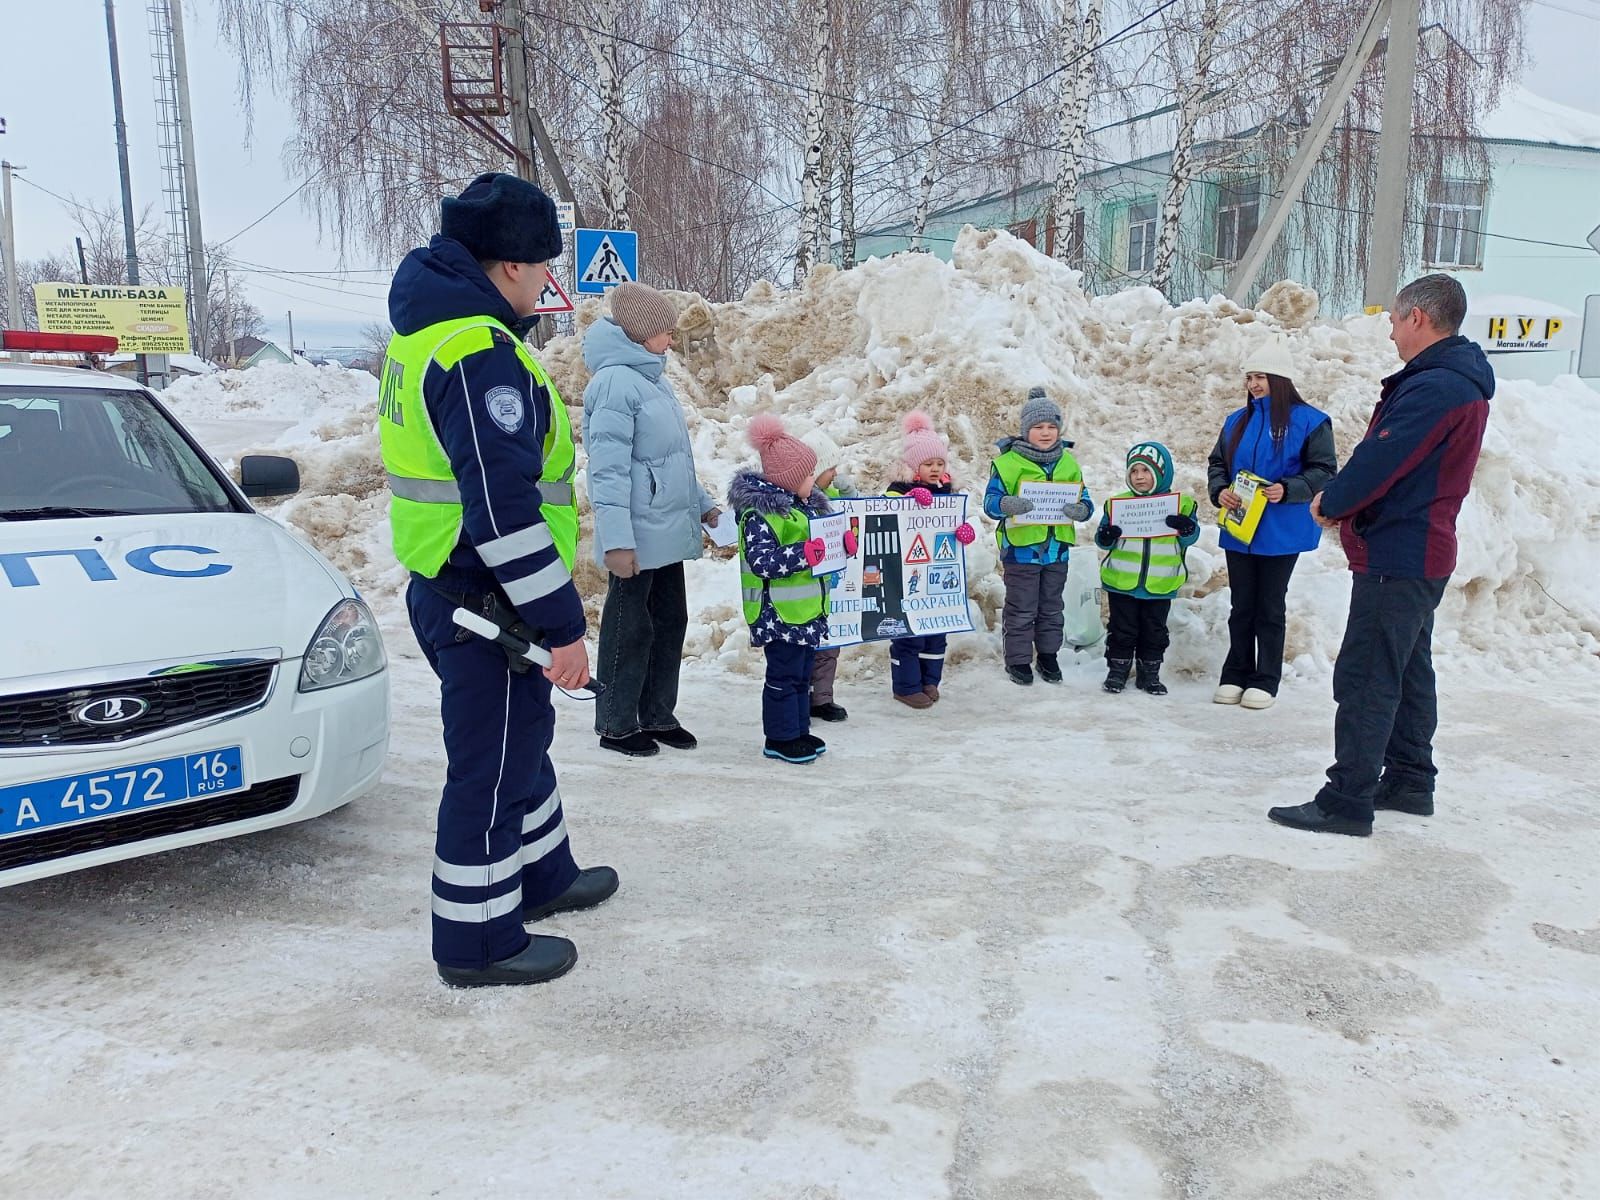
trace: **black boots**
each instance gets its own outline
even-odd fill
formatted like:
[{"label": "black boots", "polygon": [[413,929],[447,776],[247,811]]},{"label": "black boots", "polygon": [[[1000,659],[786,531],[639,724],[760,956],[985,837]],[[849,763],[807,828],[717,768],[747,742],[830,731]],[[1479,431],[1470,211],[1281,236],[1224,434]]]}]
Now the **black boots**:
[{"label": "black boots", "polygon": [[641,729],[622,737],[599,736],[600,747],[631,757],[647,757],[659,753],[659,747],[655,738]]},{"label": "black boots", "polygon": [[536,922],[557,913],[593,908],[608,899],[618,890],[619,880],[617,872],[608,865],[580,870],[578,878],[558,897],[541,905],[523,907],[522,918],[524,923]]},{"label": "black boots", "polygon": [[660,745],[680,750],[691,750],[697,748],[698,742],[694,735],[679,725],[670,729],[642,731]]},{"label": "black boots", "polygon": [[807,735],[803,735],[789,739],[780,739],[766,738],[763,753],[764,757],[794,764],[802,764],[814,762],[822,751],[817,747],[821,744],[820,739],[814,739]]},{"label": "black boots", "polygon": [[1270,808],[1267,815],[1273,822],[1292,828],[1306,831],[1335,833],[1353,836],[1370,836],[1372,831],[1372,820],[1362,821],[1328,812],[1313,801],[1302,805]]},{"label": "black boots", "polygon": [[830,701],[820,704],[811,705],[810,714],[812,719],[828,722],[841,722],[847,720],[847,710],[839,704]]},{"label": "black boots", "polygon": [[1119,659],[1107,658],[1108,673],[1103,685],[1103,690],[1109,693],[1116,694],[1123,692],[1134,664],[1132,659]]},{"label": "black boots", "polygon": [[1039,678],[1049,684],[1059,684],[1063,682],[1063,676],[1059,663],[1057,654],[1048,654],[1040,652],[1037,656],[1037,665]]},{"label": "black boots", "polygon": [[1427,817],[1434,815],[1434,800],[1431,793],[1412,790],[1391,789],[1380,783],[1373,805],[1375,810],[1395,811],[1408,814]]},{"label": "black boots", "polygon": [[438,965],[437,970],[442,981],[452,987],[464,988],[509,985],[526,985],[552,980],[566,973],[577,962],[576,946],[566,938],[534,934],[527,946],[517,955],[495,962],[484,968],[460,968]]},{"label": "black boots", "polygon": [[1025,686],[1032,685],[1035,680],[1031,666],[1024,664],[1017,665],[1007,664],[1006,669],[1006,674],[1014,683]]},{"label": "black boots", "polygon": [[1138,689],[1154,696],[1165,696],[1169,692],[1160,679],[1161,660],[1139,660],[1137,664],[1136,685]]}]

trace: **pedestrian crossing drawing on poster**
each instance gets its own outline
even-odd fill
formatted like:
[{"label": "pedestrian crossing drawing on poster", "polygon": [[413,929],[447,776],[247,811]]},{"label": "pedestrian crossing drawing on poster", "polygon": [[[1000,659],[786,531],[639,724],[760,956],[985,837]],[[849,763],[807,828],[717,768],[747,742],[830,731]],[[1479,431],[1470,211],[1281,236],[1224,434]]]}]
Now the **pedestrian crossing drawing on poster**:
[{"label": "pedestrian crossing drawing on poster", "polygon": [[828,646],[834,647],[891,638],[971,631],[973,626],[968,610],[964,551],[955,536],[955,528],[965,520],[966,495],[935,495],[932,506],[922,507],[909,497],[893,496],[843,498],[832,501],[834,509],[847,515],[857,541],[857,553],[831,578]]}]

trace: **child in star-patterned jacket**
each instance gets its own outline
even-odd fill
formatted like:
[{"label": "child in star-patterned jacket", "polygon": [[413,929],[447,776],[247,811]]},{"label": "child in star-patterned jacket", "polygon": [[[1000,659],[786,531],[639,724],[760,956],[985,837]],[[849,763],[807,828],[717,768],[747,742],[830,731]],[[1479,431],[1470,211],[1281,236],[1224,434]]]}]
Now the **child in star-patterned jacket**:
[{"label": "child in star-patterned jacket", "polygon": [[[767,662],[763,701],[764,756],[789,763],[810,763],[827,749],[823,740],[810,734],[810,687],[815,654],[828,629],[828,579],[812,571],[825,558],[825,543],[811,534],[810,521],[832,511],[827,496],[815,487],[817,464],[815,452],[785,431],[779,417],[763,413],[751,421],[748,437],[761,459],[761,471],[738,471],[729,487],[728,500],[738,519],[743,614],[748,624],[752,646],[763,648]],[[846,551],[854,553],[847,533]]]}]

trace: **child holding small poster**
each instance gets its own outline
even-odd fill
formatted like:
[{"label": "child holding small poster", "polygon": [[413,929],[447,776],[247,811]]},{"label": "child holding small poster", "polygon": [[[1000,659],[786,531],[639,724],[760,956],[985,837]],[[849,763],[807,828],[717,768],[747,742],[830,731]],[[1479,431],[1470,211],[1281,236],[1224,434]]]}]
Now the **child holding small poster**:
[{"label": "child holding small poster", "polygon": [[[889,483],[885,494],[909,496],[924,508],[932,504],[932,496],[953,494],[953,479],[948,470],[948,449],[943,439],[934,431],[930,416],[917,410],[904,417],[903,460],[911,478]],[[947,643],[945,634],[891,639],[890,650],[892,688],[895,699],[911,709],[927,709],[940,699],[940,686]],[[967,546],[976,538],[972,526],[964,522],[955,531],[956,540]]]},{"label": "child holding small poster", "polygon": [[[1077,539],[1073,522],[1090,519],[1094,508],[1069,442],[1061,438],[1062,412],[1041,387],[1033,387],[1022,407],[1019,436],[1001,439],[984,499],[984,513],[999,522],[997,534],[1006,593],[1003,614],[1004,665],[1009,678],[1020,686],[1033,684],[1035,655],[1041,679],[1050,684],[1063,682],[1058,656],[1064,637],[1065,590],[1070,549]],[[1049,499],[1056,503],[1047,520],[1039,520],[1035,508]]]},{"label": "child holding small poster", "polygon": [[752,646],[765,649],[766,677],[763,692],[764,757],[791,763],[810,763],[827,749],[823,740],[810,735],[810,694],[815,652],[828,630],[828,577],[813,573],[826,555],[825,541],[812,535],[811,521],[830,512],[829,499],[815,487],[817,460],[815,452],[785,431],[780,417],[763,413],[751,420],[748,438],[760,456],[761,471],[740,470],[730,483],[728,499],[738,519],[742,601]]},{"label": "child holding small poster", "polygon": [[[1199,537],[1195,500],[1172,492],[1174,474],[1169,450],[1160,442],[1146,441],[1131,447],[1126,456],[1126,482],[1130,490],[1108,499],[1094,540],[1106,553],[1101,564],[1101,581],[1108,594],[1110,613],[1106,654],[1109,671],[1103,685],[1105,691],[1120,694],[1137,662],[1136,687],[1155,697],[1168,694],[1160,678],[1160,667],[1169,643],[1167,623],[1173,597],[1187,579],[1186,551]],[[1117,522],[1127,520],[1127,529]]]}]

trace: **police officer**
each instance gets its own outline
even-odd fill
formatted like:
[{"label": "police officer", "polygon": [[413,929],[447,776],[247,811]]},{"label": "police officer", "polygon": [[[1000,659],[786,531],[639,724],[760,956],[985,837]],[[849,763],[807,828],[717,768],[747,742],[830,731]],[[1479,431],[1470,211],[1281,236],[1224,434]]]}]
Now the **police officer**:
[{"label": "police officer", "polygon": [[[572,480],[576,458],[566,410],[554,386],[521,340],[562,246],[554,202],[534,185],[506,174],[485,174],[441,206],[441,234],[405,257],[392,284],[388,305],[394,329],[382,375],[379,422],[396,557],[412,573],[406,601],[417,641],[439,679],[448,770],[439,812],[432,889],[433,954],[441,979],[455,987],[536,983],[563,975],[576,961],[576,947],[565,938],[527,934],[524,923],[598,904],[616,892],[619,877],[609,866],[580,870],[571,854],[550,748],[555,725],[550,687],[579,688],[590,679],[583,607],[570,577],[579,529]],[[461,605],[550,648],[552,664],[540,670],[452,623]]]}]

